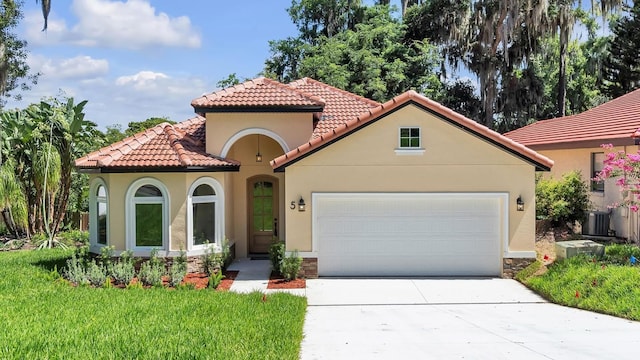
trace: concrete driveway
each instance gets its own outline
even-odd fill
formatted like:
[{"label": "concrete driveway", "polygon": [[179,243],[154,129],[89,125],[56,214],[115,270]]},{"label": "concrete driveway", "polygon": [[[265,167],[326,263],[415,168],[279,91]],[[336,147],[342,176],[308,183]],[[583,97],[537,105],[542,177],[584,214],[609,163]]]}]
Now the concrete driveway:
[{"label": "concrete driveway", "polygon": [[305,337],[302,344],[301,359],[569,359],[637,359],[640,349],[640,323],[585,311],[568,308],[548,303],[514,280],[494,279],[318,279],[307,281],[308,308],[304,328]]}]

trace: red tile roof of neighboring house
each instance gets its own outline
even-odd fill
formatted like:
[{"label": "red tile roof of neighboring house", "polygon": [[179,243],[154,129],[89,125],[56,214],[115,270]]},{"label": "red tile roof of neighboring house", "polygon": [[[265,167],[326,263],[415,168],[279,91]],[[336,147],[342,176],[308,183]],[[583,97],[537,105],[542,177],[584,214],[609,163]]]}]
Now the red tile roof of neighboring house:
[{"label": "red tile roof of neighboring house", "polygon": [[207,154],[205,150],[205,118],[199,116],[174,125],[163,123],[94,152],[76,160],[76,167],[83,169],[91,169],[106,168],[115,170],[122,169],[196,168],[204,168],[214,171],[218,169],[231,170],[239,168],[239,162]]},{"label": "red tile roof of neighboring house", "polygon": [[580,146],[593,142],[597,147],[598,143],[624,141],[633,144],[632,136],[639,135],[640,121],[640,89],[634,91],[579,114],[539,121],[519,129],[509,132],[504,135],[518,142],[528,146],[546,146],[562,144]]},{"label": "red tile roof of neighboring house", "polygon": [[372,108],[379,106],[380,103],[328,85],[310,78],[305,78],[289,83],[290,87],[304,91],[306,93],[312,94],[325,100],[326,104],[312,135],[312,139],[318,137],[341,125]]},{"label": "red tile roof of neighboring house", "polygon": [[352,133],[368,123],[376,121],[392,111],[411,102],[422,107],[474,134],[510,152],[535,166],[540,170],[548,170],[554,165],[552,160],[482,125],[459,114],[448,108],[413,91],[408,91],[375,108],[371,109],[364,113],[338,126],[330,131],[303,144],[270,162],[275,171],[282,171],[286,167],[307,156]]},{"label": "red tile roof of neighboring house", "polygon": [[318,110],[325,106],[325,101],[321,98],[270,79],[262,77],[256,79],[247,81],[241,84],[199,97],[193,100],[191,104],[197,112],[210,110],[223,109],[234,109],[274,107],[282,108]]}]

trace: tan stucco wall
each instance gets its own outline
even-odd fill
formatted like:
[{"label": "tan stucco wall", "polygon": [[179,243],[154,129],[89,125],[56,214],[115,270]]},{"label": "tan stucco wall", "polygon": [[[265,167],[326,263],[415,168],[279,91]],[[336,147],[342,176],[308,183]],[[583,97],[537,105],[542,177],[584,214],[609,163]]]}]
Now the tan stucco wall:
[{"label": "tan stucco wall", "polygon": [[[278,135],[284,140],[290,149],[292,149],[309,140],[313,130],[313,122],[312,113],[206,113],[206,151],[211,154],[220,155],[224,146],[234,135],[243,130],[250,129],[264,129],[269,130]],[[265,160],[271,160],[272,158],[265,158]]]},{"label": "tan stucco wall", "polygon": [[[170,250],[175,251],[186,248],[187,244],[186,220],[187,216],[187,210],[186,206],[187,194],[192,183],[201,177],[209,177],[215,179],[225,188],[225,173],[126,173],[118,174],[91,174],[90,181],[98,177],[102,178],[107,186],[108,194],[109,218],[109,235],[108,244],[114,246],[116,251],[126,250],[126,194],[131,184],[138,179],[147,178],[153,178],[163,183],[170,199],[170,212],[169,216],[170,226],[169,242]],[[226,212],[225,217],[230,218],[230,214]]]},{"label": "tan stucco wall", "polygon": [[[619,146],[610,150],[606,150],[599,147],[570,149],[546,150],[540,150],[538,152],[554,160],[554,166],[550,172],[544,176],[551,176],[557,179],[561,178],[563,174],[573,170],[577,170],[581,172],[584,180],[590,188],[591,171],[591,153],[604,153],[622,151],[636,153],[639,147],[635,146]],[[608,206],[621,201],[622,197],[618,188],[615,184],[615,179],[610,179],[605,182],[605,188],[604,192],[590,192],[590,199],[593,210],[602,211],[609,211]],[[629,213],[627,209],[617,208],[619,209],[612,209],[611,224],[611,228],[615,230],[617,236],[623,237],[636,236],[637,230],[633,230],[636,226],[631,224],[632,230],[630,234]]]},{"label": "tan stucco wall", "polygon": [[[535,170],[532,165],[411,105],[407,106],[286,168],[286,182],[285,203],[304,197],[309,210],[302,212],[286,209],[287,250],[313,251],[311,233],[312,211],[311,196],[313,192],[508,192],[509,246],[502,251],[533,251],[535,238],[535,208],[534,204]],[[397,155],[394,150],[398,147],[398,128],[404,126],[420,126],[422,135],[422,144],[426,151],[423,155]],[[515,201],[519,195],[526,203],[524,212],[516,212]]]}]

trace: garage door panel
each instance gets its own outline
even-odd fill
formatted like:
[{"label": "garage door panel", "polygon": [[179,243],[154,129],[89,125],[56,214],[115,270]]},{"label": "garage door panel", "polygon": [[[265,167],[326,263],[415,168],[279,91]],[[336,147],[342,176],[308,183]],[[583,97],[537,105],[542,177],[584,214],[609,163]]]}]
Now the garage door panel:
[{"label": "garage door panel", "polygon": [[314,236],[318,252],[319,276],[396,276],[499,275],[501,268],[501,219],[503,212],[502,205],[504,194],[406,194],[319,194],[314,200]]}]

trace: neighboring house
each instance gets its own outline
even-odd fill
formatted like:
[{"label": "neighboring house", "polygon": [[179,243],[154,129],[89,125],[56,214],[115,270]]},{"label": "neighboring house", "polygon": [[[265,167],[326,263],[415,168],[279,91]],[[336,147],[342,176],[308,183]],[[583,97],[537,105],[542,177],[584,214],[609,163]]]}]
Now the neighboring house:
[{"label": "neighboring house", "polygon": [[163,256],[175,256],[181,248],[191,257],[202,253],[208,241],[218,248],[225,237],[233,243],[238,258],[268,251],[273,238],[285,239],[287,251],[299,250],[306,276],[382,276],[511,275],[514,268],[525,266],[535,258],[535,171],[549,171],[553,161],[412,91],[381,104],[308,78],[287,84],[260,78],[192,100],[197,117],[174,125],[162,124],[76,160],[79,170],[90,174],[90,227],[91,251],[98,252],[104,245],[113,245],[117,252],[132,248],[140,257],[157,247]]},{"label": "neighboring house", "polygon": [[[638,151],[638,138],[640,125],[640,89],[630,93],[579,114],[540,121],[505,134],[504,135],[554,160],[555,164],[550,175],[558,179],[565,173],[575,169],[581,171],[583,177],[589,184],[594,210],[609,213],[611,220],[608,229],[605,223],[599,221],[600,216],[592,214],[583,228],[583,232],[595,235],[606,235],[609,229],[615,231],[616,236],[638,241],[638,216],[630,213],[627,208],[608,209],[610,205],[621,201],[621,195],[613,179],[598,183],[591,179],[602,169],[605,153],[611,151],[623,151],[633,153]],[[602,143],[615,145],[612,150],[606,150],[601,147]]]}]

